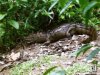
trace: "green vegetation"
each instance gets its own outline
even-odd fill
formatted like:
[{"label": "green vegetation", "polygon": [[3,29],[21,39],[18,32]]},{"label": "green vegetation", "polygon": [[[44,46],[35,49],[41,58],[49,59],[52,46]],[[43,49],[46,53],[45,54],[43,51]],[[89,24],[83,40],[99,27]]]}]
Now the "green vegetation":
[{"label": "green vegetation", "polygon": [[[53,27],[58,25],[62,23],[72,23],[70,22],[79,23],[83,23],[87,26],[95,26],[99,31],[100,19],[100,0],[33,0],[0,0],[0,52],[6,52],[6,49],[12,49],[17,44],[21,41],[23,41],[23,37],[27,35],[32,32],[41,31],[46,31]],[[38,68],[41,64],[48,63],[50,66],[50,60],[49,58],[45,56],[46,57],[42,59],[42,61],[38,59],[40,61],[36,62],[31,61],[18,65],[12,69],[11,74],[12,72],[12,75],[26,75],[34,68],[32,67],[38,66]],[[65,75],[64,74],[65,71],[68,75],[72,75],[72,73],[81,72],[81,71],[83,72],[88,71],[87,67],[83,67],[84,65],[83,66],[81,65],[77,66],[75,65],[72,67],[64,70],[63,72],[61,71],[63,74],[61,75]],[[78,52],[77,57],[82,52],[83,54],[92,46],[86,46]],[[97,50],[93,51],[96,53],[91,53],[89,57],[87,58],[89,59],[96,55],[100,50],[98,47]],[[51,68],[50,67],[49,71],[44,73],[47,73],[53,69],[53,71],[55,67]]]},{"label": "green vegetation", "polygon": [[28,34],[33,31],[41,30],[41,28],[45,27],[46,24],[48,24],[49,18],[49,12],[45,11],[49,8],[51,1],[47,0],[49,1],[41,0],[42,1],[38,0],[34,0],[36,1],[30,0],[31,1],[25,0],[14,0],[16,1],[10,0],[0,0],[0,30],[1,34],[0,35],[0,39],[1,45],[8,48],[8,47],[12,47],[18,42],[24,38],[22,37]]},{"label": "green vegetation", "polygon": [[[52,58],[54,58],[54,57],[59,59],[60,57],[51,56],[47,55],[49,56],[43,56],[38,59],[30,61],[25,62],[21,64],[16,65],[16,66],[11,69],[11,75],[28,75],[29,73],[32,74],[29,72],[32,72],[32,69],[37,68],[41,69],[41,66],[45,65],[44,66],[45,68],[47,64],[48,65],[47,69],[49,69],[45,71],[44,69],[44,74],[40,74],[43,75],[57,75],[55,74],[59,75],[57,74],[61,75],[65,75],[63,74],[66,73],[66,75],[72,75],[78,72],[82,73],[87,72],[89,72],[91,68],[90,65],[89,65],[85,63],[76,63],[72,65],[74,66],[62,67],[57,67],[58,64],[57,63],[55,67],[54,65],[56,64],[49,63],[57,60]],[[50,67],[52,68],[49,68]]]},{"label": "green vegetation", "polygon": [[76,64],[73,64],[73,66],[68,67],[64,69],[60,68],[61,69],[58,68],[54,70],[53,70],[47,74],[45,75],[75,75],[77,73],[84,73],[89,72],[91,68],[90,65],[82,63],[83,64],[78,63],[74,63]]},{"label": "green vegetation", "polygon": [[45,64],[50,65],[50,64],[52,57],[53,56],[41,56],[40,58],[29,61],[16,65],[14,65],[16,66],[11,69],[11,75],[27,75],[31,72],[33,68],[40,68],[41,66],[41,65]]},{"label": "green vegetation", "polygon": [[[60,70],[58,69],[55,70],[56,67],[57,69],[56,65],[55,67],[52,67],[47,70],[46,71],[44,74],[45,75],[75,75],[78,71],[78,73],[82,73],[86,72],[84,73],[92,71],[91,70],[91,69],[90,65],[85,64],[87,63],[83,64],[85,63],[80,64],[78,63],[74,63],[76,64],[72,64],[74,65],[66,68],[68,69],[64,68],[66,69],[61,68]],[[96,59],[99,58],[95,56],[100,52],[100,48],[97,48],[95,49],[88,54],[88,57],[86,57],[86,61],[87,61],[91,60],[91,64],[97,65],[96,66],[97,68],[100,67],[100,63],[97,63],[100,61]],[[91,48],[93,47],[89,44],[85,44],[87,45],[84,45],[77,51],[73,53],[72,52],[72,56],[75,56],[77,58],[80,54],[84,54],[83,55]],[[94,59],[94,60],[91,59],[95,58]],[[66,73],[65,74],[65,72],[66,72]]]},{"label": "green vegetation", "polygon": [[[99,25],[100,23],[100,17],[99,19],[100,14],[100,10],[99,6],[100,2],[99,0],[66,0],[34,0],[36,1],[28,0],[0,0],[0,32],[0,47],[8,48],[8,49],[14,46],[18,42],[26,35],[33,31],[49,30],[47,29],[55,25],[66,22],[66,23],[70,22],[85,23],[91,25]],[[17,39],[14,39],[15,38]]]},{"label": "green vegetation", "polygon": [[35,64],[33,61],[29,61],[25,62],[19,65],[15,65],[17,66],[15,67],[11,70],[11,75],[28,75],[30,71],[32,71],[33,68]]}]

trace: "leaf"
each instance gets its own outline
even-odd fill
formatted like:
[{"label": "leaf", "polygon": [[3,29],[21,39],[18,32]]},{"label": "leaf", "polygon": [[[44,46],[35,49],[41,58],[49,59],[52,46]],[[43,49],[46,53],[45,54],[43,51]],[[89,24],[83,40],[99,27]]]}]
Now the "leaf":
[{"label": "leaf", "polygon": [[57,66],[53,66],[55,67],[52,67],[45,71],[43,75],[47,75],[56,68],[57,68]]},{"label": "leaf", "polygon": [[83,15],[85,16],[85,25],[89,25],[88,24],[91,14],[92,8],[98,3],[95,1],[90,2],[87,6],[86,5],[83,11]]},{"label": "leaf", "polygon": [[28,2],[28,0],[21,0],[24,2]]},{"label": "leaf", "polygon": [[94,7],[97,3],[97,1],[93,1],[89,3],[85,8],[83,12],[84,16],[87,12],[87,11]]},{"label": "leaf", "polygon": [[0,24],[0,37],[2,37],[4,35],[5,31],[3,27],[2,28],[3,24]]},{"label": "leaf", "polygon": [[59,0],[55,0],[52,4],[49,9],[49,11],[57,4]]},{"label": "leaf", "polygon": [[98,54],[100,50],[100,48],[97,48],[91,52],[87,58],[87,61],[92,59],[92,58],[96,56],[97,52]]},{"label": "leaf", "polygon": [[81,6],[80,10],[83,11],[83,9],[87,6],[89,2],[86,0],[79,0],[80,8]]},{"label": "leaf", "polygon": [[92,46],[88,44],[87,43],[87,47],[86,45],[83,49],[83,54],[85,54]]},{"label": "leaf", "polygon": [[46,3],[48,1],[44,0],[42,1]]},{"label": "leaf", "polygon": [[77,0],[76,1],[79,5],[79,0]]},{"label": "leaf", "polygon": [[69,1],[64,8],[60,11],[60,15],[68,8],[73,1],[74,0],[69,0]]},{"label": "leaf", "polygon": [[8,14],[0,14],[0,20],[4,19],[4,17]]},{"label": "leaf", "polygon": [[38,17],[40,12],[38,11],[37,10],[34,17],[37,18]]},{"label": "leaf", "polygon": [[97,60],[93,60],[92,63],[93,64],[98,64],[98,61]]},{"label": "leaf", "polygon": [[44,11],[42,14],[47,16],[51,19],[52,19],[54,18],[50,15],[54,13],[52,12],[47,12],[44,8],[43,12]]},{"label": "leaf", "polygon": [[59,5],[62,9],[64,7],[69,0],[59,0]]},{"label": "leaf", "polygon": [[18,22],[14,20],[11,20],[7,22],[12,26],[17,29],[19,29],[19,23]]},{"label": "leaf", "polygon": [[88,44],[87,44],[83,46],[77,51],[76,55],[76,59],[82,52],[84,54],[87,50],[91,48],[92,46]]},{"label": "leaf", "polygon": [[24,24],[24,29],[29,29],[30,28],[35,29],[33,25],[32,27],[27,21],[26,19],[26,22]]}]

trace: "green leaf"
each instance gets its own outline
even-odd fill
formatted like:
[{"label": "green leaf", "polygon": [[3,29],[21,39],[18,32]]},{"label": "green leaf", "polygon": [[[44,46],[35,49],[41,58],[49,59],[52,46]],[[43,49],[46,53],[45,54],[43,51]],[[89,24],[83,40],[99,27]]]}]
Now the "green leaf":
[{"label": "green leaf", "polygon": [[76,55],[76,59],[82,52],[84,54],[87,50],[91,48],[92,46],[88,44],[87,44],[83,46],[77,51]]},{"label": "green leaf", "polygon": [[7,22],[12,26],[17,29],[19,29],[19,23],[18,22],[14,20],[11,20]]},{"label": "green leaf", "polygon": [[57,4],[59,0],[55,0],[52,4],[49,9],[49,11]]},{"label": "green leaf", "polygon": [[80,10],[82,11],[88,4],[89,3],[88,0],[79,0],[80,8],[81,6]]},{"label": "green leaf", "polygon": [[52,12],[47,12],[46,10],[42,10],[44,11],[42,14],[47,16],[52,19],[54,18],[50,15],[54,13]]},{"label": "green leaf", "polygon": [[36,19],[38,17],[40,12],[38,11],[37,10],[34,16]]},{"label": "green leaf", "polygon": [[0,14],[0,20],[4,19],[4,17],[8,14]]},{"label": "green leaf", "polygon": [[3,24],[0,24],[0,37],[2,37],[4,35],[5,31],[3,27],[2,28]]},{"label": "green leaf", "polygon": [[92,46],[88,44],[87,43],[87,47],[86,45],[83,49],[83,54],[85,54]]},{"label": "green leaf", "polygon": [[83,15],[85,16],[85,25],[89,25],[88,24],[91,14],[92,8],[96,6],[95,5],[99,4],[98,3],[97,1],[93,1],[91,2],[86,6],[85,7],[83,11]]},{"label": "green leaf", "polygon": [[91,12],[92,11],[87,11],[87,13],[85,15],[85,26],[88,26],[88,24],[91,14],[90,16]]},{"label": "green leaf", "polygon": [[98,60],[94,60],[93,59],[92,64],[98,64]]},{"label": "green leaf", "polygon": [[79,5],[79,0],[77,0],[76,1]]},{"label": "green leaf", "polygon": [[87,12],[87,11],[94,7],[97,3],[97,1],[93,1],[89,3],[85,8],[83,12],[84,16]]},{"label": "green leaf", "polygon": [[28,2],[28,0],[21,0],[24,2]]},{"label": "green leaf", "polygon": [[53,66],[55,67],[52,67],[45,71],[43,75],[47,75],[56,68],[57,68],[57,66]]},{"label": "green leaf", "polygon": [[62,9],[64,7],[69,0],[59,0],[59,5]]},{"label": "green leaf", "polygon": [[96,56],[97,52],[98,54],[100,50],[100,48],[97,48],[91,52],[87,58],[87,61],[92,59],[92,58]]},{"label": "green leaf", "polygon": [[69,1],[64,8],[60,11],[60,15],[68,8],[73,1],[74,0],[69,0]]}]

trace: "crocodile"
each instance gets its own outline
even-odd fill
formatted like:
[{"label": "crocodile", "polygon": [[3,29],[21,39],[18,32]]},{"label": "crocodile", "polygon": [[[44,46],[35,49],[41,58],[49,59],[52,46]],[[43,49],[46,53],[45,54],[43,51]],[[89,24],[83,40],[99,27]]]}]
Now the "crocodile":
[{"label": "crocodile", "polygon": [[46,32],[42,32],[34,33],[31,34],[27,37],[25,37],[25,41],[27,41],[29,43],[45,43],[43,42],[48,43],[50,43],[55,42],[63,38],[68,38],[72,36],[73,35],[78,35],[85,34],[89,36],[89,38],[88,38],[84,41],[82,42],[85,43],[89,43],[91,41],[96,40],[97,36],[97,33],[95,28],[91,26],[90,27],[86,27],[82,24],[79,23],[75,24],[71,24],[73,23],[69,24],[63,24],[58,27],[53,29],[54,30],[50,30]]}]

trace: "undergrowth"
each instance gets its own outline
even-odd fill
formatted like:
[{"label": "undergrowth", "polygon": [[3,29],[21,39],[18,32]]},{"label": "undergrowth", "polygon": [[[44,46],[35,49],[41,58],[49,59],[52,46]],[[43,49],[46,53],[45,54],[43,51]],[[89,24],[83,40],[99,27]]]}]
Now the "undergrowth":
[{"label": "undergrowth", "polygon": [[77,23],[83,23],[91,25],[99,25],[100,23],[100,17],[99,19],[100,13],[100,8],[99,10],[100,1],[98,0],[93,1],[91,0],[33,0],[0,0],[0,49],[5,52],[6,49],[10,49],[14,47],[19,42],[23,39],[23,37],[27,35],[32,32],[41,31],[46,31],[50,28],[54,26],[56,26],[62,23],[68,23],[72,22]]},{"label": "undergrowth", "polygon": [[[34,71],[34,68],[38,68],[41,69],[41,66],[45,65],[43,66],[47,68],[45,69],[44,70],[45,73],[45,70],[49,68],[50,67],[57,66],[59,67],[51,72],[51,73],[56,72],[63,70],[66,72],[66,75],[72,75],[78,72],[78,73],[81,72],[79,73],[89,72],[91,67],[89,67],[91,66],[85,63],[75,63],[71,66],[67,66],[63,67],[62,66],[58,66],[58,64],[55,65],[55,64],[49,62],[54,62],[58,60],[52,58],[54,58],[54,57],[59,59],[58,62],[60,59],[59,58],[61,57],[55,56],[47,56],[43,57],[45,56],[41,57],[38,59],[30,61],[25,62],[18,65],[17,65],[11,69],[11,75],[30,75],[28,74],[32,75],[31,72]],[[40,73],[40,75],[43,75],[43,73],[39,71]],[[37,70],[36,74],[38,72]]]}]

